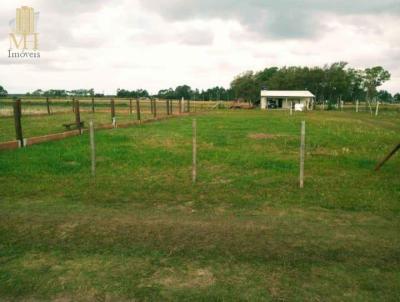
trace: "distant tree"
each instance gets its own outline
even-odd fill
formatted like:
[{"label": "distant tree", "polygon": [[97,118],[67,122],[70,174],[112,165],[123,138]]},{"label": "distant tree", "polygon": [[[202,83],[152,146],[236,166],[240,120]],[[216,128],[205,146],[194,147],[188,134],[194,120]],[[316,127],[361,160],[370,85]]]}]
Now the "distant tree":
[{"label": "distant tree", "polygon": [[148,94],[147,90],[140,89],[131,91],[123,89],[117,89],[117,97],[126,98],[136,98],[145,97],[149,97],[149,92]]},{"label": "distant tree", "polygon": [[6,91],[1,85],[0,87],[0,97],[4,97],[8,95],[7,89]]},{"label": "distant tree", "polygon": [[259,99],[260,86],[259,88],[254,78],[254,73],[251,71],[247,71],[234,78],[234,79],[231,83],[231,87],[235,94],[236,98],[240,98],[247,101],[257,102]]},{"label": "distant tree", "polygon": [[59,90],[52,89],[45,91],[43,94],[43,96],[50,97],[66,97],[68,95],[66,90]]},{"label": "distant tree", "polygon": [[32,92],[33,97],[34,96],[41,96],[45,93],[44,92],[42,89],[38,89]]},{"label": "distant tree", "polygon": [[396,93],[393,97],[393,101],[396,102],[400,103],[400,93]]},{"label": "distant tree", "polygon": [[365,69],[364,84],[365,87],[367,92],[367,96],[369,100],[373,99],[376,96],[377,92],[377,87],[381,86],[386,81],[390,80],[391,76],[389,72],[382,67],[380,66],[376,66],[374,67]]},{"label": "distant tree", "polygon": [[175,98],[175,93],[174,89],[170,88],[168,89],[163,89],[159,91],[157,95],[159,98],[168,99],[175,99],[176,97]]},{"label": "distant tree", "polygon": [[193,95],[193,93],[190,86],[186,85],[181,85],[183,86],[177,86],[175,89],[174,93],[174,97],[177,99],[181,99],[182,97],[186,99],[191,99]]},{"label": "distant tree", "polygon": [[392,102],[393,97],[392,96],[388,91],[384,90],[380,90],[379,92],[378,90],[377,96],[379,100],[386,103],[391,102]]}]

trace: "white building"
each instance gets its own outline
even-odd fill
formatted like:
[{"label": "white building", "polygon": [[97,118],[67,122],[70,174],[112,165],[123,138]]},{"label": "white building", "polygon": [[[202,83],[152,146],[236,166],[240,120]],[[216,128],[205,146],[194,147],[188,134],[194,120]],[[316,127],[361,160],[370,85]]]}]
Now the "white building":
[{"label": "white building", "polygon": [[261,90],[261,109],[273,109],[277,108],[290,109],[290,107],[295,108],[295,104],[302,104],[304,109],[311,110],[315,97],[311,92],[307,91],[295,91],[273,90]]}]

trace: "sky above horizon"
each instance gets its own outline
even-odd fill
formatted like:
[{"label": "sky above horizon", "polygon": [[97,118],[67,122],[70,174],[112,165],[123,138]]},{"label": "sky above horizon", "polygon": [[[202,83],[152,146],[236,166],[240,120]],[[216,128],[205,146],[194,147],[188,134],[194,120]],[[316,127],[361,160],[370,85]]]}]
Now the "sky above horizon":
[{"label": "sky above horizon", "polygon": [[[362,69],[379,65],[390,71],[392,79],[381,87],[393,93],[400,92],[400,0],[305,0],[301,1],[289,0],[274,1],[270,0],[131,0],[89,0],[85,1],[39,0],[24,1],[2,0],[0,6],[0,84],[10,93],[23,93],[39,89],[67,89],[93,88],[98,92],[113,94],[119,88],[132,90],[142,88],[154,93],[162,89],[184,84],[201,89],[218,86],[228,87],[235,76],[247,70],[257,71],[271,66],[321,66],[339,61],[347,61],[351,67]],[[15,18],[15,9],[24,5],[30,6],[40,13],[38,27],[41,59],[8,59],[10,25],[9,21]]]}]

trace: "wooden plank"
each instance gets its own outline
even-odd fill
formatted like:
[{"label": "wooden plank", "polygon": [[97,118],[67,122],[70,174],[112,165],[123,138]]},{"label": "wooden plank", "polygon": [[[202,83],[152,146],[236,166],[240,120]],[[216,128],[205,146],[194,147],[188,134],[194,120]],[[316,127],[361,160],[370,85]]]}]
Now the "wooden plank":
[{"label": "wooden plank", "polygon": [[52,134],[41,136],[29,138],[26,139],[26,146],[28,146],[32,145],[46,142],[53,141],[61,140],[69,137],[76,136],[81,134],[79,130],[71,130],[73,131],[68,131],[61,133]]},{"label": "wooden plank", "polygon": [[1,142],[0,145],[0,150],[10,150],[19,148],[20,144],[21,143],[17,140],[13,140],[15,141]]}]

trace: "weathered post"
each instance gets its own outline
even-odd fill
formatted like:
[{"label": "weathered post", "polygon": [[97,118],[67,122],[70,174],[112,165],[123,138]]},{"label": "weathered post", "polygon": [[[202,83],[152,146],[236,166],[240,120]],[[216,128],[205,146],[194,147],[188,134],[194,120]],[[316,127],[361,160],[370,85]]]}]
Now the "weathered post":
[{"label": "weathered post", "polygon": [[290,115],[294,114],[293,113],[293,103],[291,100],[290,107]]},{"label": "weathered post", "polygon": [[78,100],[75,100],[74,105],[75,117],[75,121],[78,129],[80,133],[81,135],[82,133],[82,128],[80,114],[80,105]]},{"label": "weathered post", "polygon": [[139,121],[141,121],[141,112],[139,99],[136,99],[136,103],[137,119]]},{"label": "weathered post", "polygon": [[95,111],[95,105],[94,98],[92,98],[91,101],[92,109],[92,113],[96,112]]},{"label": "weathered post", "polygon": [[153,114],[154,118],[157,118],[157,104],[156,100],[154,100],[153,107]]},{"label": "weathered post", "polygon": [[132,99],[129,100],[129,105],[130,115],[132,115],[132,110],[133,112],[132,105]]},{"label": "weathered post", "polygon": [[51,113],[50,108],[50,104],[48,96],[46,99],[47,112],[49,116]]},{"label": "weathered post", "polygon": [[151,114],[154,115],[155,109],[155,103],[153,99],[150,99],[150,104]]},{"label": "weathered post", "polygon": [[169,115],[169,108],[170,108],[169,104],[169,100],[167,98],[166,100],[166,114]]},{"label": "weathered post", "polygon": [[300,188],[303,188],[304,186],[304,167],[305,149],[305,121],[302,121],[301,126],[301,135],[300,154],[300,175],[299,179],[300,183]]},{"label": "weathered post", "polygon": [[170,100],[170,115],[173,115],[173,100]]},{"label": "weathered post", "polygon": [[111,99],[110,105],[111,111],[111,118],[113,122],[115,118],[115,103],[114,99]]},{"label": "weathered post", "polygon": [[16,139],[21,147],[25,146],[24,145],[23,135],[22,130],[21,115],[22,110],[21,109],[21,100],[19,99],[15,99],[13,105],[14,121],[15,125]]},{"label": "weathered post", "polygon": [[72,98],[72,110],[75,114],[75,98]]},{"label": "weathered post", "polygon": [[179,114],[183,113],[182,112],[182,100],[184,98],[179,99],[179,105],[178,103],[179,109]]},{"label": "weathered post", "polygon": [[192,180],[193,184],[196,183],[197,175],[197,128],[196,119],[193,119],[192,124],[192,130],[193,134],[192,143]]},{"label": "weathered post", "polygon": [[190,106],[191,108],[190,99],[188,99],[187,102],[187,111],[189,114],[191,110]]},{"label": "weathered post", "polygon": [[93,121],[90,121],[89,125],[90,129],[90,137],[91,155],[91,173],[93,177],[95,177],[96,171],[96,162],[95,145],[94,128]]},{"label": "weathered post", "polygon": [[379,112],[379,107],[380,103],[381,102],[377,101],[375,113],[375,116],[378,116]]},{"label": "weathered post", "polygon": [[359,100],[356,100],[356,113],[360,112],[359,111]]}]

